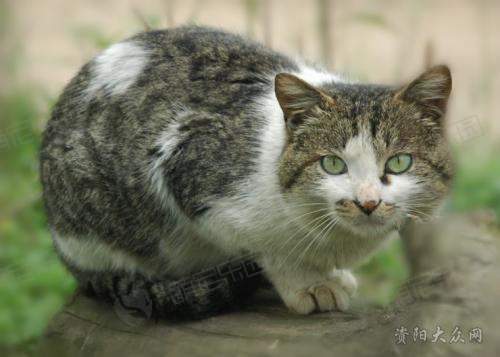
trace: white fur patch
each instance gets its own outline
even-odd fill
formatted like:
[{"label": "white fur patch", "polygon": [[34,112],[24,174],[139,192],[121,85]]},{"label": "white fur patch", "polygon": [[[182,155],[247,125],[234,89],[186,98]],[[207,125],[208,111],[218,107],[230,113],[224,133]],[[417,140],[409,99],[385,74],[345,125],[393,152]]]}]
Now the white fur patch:
[{"label": "white fur patch", "polygon": [[379,169],[377,164],[371,137],[367,130],[361,130],[359,135],[349,139],[346,144],[345,148],[341,154],[342,158],[348,163],[349,173],[352,178],[357,184],[367,180],[378,180],[379,176]]},{"label": "white fur patch", "polygon": [[138,271],[139,267],[138,262],[131,256],[121,251],[112,248],[108,245],[98,241],[89,237],[79,238],[65,236],[61,237],[57,234],[53,233],[53,237],[55,244],[62,255],[70,262],[80,269],[91,271],[120,270],[124,270],[132,272]]},{"label": "white fur patch", "polygon": [[292,73],[301,79],[312,85],[318,86],[324,83],[331,82],[346,82],[338,76],[328,72],[321,70],[316,69],[305,65],[301,65],[299,72]]},{"label": "white fur patch", "polygon": [[403,174],[399,175],[391,175],[390,181],[392,182],[388,185],[384,185],[381,194],[381,199],[388,203],[395,203],[401,206],[406,208],[406,204],[409,200],[411,203],[411,198],[421,192],[421,189],[417,178],[408,174]]},{"label": "white fur patch", "polygon": [[152,191],[159,199],[163,207],[170,210],[175,216],[180,217],[178,208],[172,195],[169,191],[162,166],[165,161],[169,159],[173,151],[181,140],[182,138],[179,128],[182,124],[183,118],[192,114],[191,110],[181,107],[176,107],[175,116],[158,138],[156,142],[156,146],[161,148],[158,156],[151,164],[149,174]]},{"label": "white fur patch", "polygon": [[329,201],[332,206],[338,201],[342,199],[364,201],[374,200],[378,201],[381,196],[382,185],[380,181],[381,172],[379,168],[369,134],[364,130],[357,136],[350,139],[347,143],[345,148],[339,155],[345,162],[348,168],[348,173],[340,175],[330,175],[323,173],[323,179],[318,188]]},{"label": "white fur patch", "polygon": [[150,174],[149,174],[153,191],[160,200],[165,208],[171,208],[173,200],[168,190],[162,168],[163,163],[168,159],[179,142],[180,138],[178,130],[180,123],[175,121],[168,125],[167,129],[162,133],[156,144],[156,145],[161,147],[159,155],[151,164]]},{"label": "white fur patch", "polygon": [[99,55],[92,61],[91,68],[92,77],[88,86],[84,93],[89,100],[99,90],[104,89],[107,94],[112,95],[116,95],[123,94],[136,80],[147,64],[149,55],[148,51],[138,44],[130,41],[117,43],[111,46]]}]

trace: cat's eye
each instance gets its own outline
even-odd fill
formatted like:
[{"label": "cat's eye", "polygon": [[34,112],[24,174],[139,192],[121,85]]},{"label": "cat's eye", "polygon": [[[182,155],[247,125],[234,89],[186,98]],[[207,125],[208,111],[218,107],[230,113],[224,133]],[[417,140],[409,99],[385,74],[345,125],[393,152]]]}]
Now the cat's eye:
[{"label": "cat's eye", "polygon": [[345,162],[340,158],[338,156],[330,155],[328,156],[323,156],[320,161],[321,165],[321,166],[326,173],[333,175],[339,175],[344,173],[347,172],[347,166]]},{"label": "cat's eye", "polygon": [[409,154],[397,154],[388,159],[386,163],[385,168],[386,173],[395,174],[401,174],[405,172],[411,167],[412,163],[412,156]]}]

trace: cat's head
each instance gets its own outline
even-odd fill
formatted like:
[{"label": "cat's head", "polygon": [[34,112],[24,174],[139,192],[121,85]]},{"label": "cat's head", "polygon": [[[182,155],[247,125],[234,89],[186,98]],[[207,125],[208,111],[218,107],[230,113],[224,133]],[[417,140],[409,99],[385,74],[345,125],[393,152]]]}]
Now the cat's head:
[{"label": "cat's head", "polygon": [[354,84],[330,83],[314,86],[291,74],[278,74],[275,79],[275,90],[278,101],[283,111],[287,129],[287,145],[280,161],[279,175],[283,193],[297,206],[301,204],[311,213],[309,219],[336,221],[338,225],[355,233],[366,235],[386,232],[400,225],[408,217],[427,218],[438,207],[449,188],[453,172],[448,144],[444,132],[444,117],[452,83],[449,69],[445,66],[437,66],[430,69],[408,84],[402,87]]}]

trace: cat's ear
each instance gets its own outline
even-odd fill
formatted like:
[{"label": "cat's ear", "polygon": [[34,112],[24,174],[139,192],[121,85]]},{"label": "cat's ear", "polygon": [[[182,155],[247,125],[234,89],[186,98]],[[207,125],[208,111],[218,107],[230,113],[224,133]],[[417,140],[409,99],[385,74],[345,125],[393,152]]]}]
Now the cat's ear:
[{"label": "cat's ear", "polygon": [[447,104],[452,87],[452,80],[449,68],[445,65],[439,65],[429,69],[396,93],[395,98],[408,102],[414,103],[421,107],[425,114],[435,119],[440,119],[446,111]]},{"label": "cat's ear", "polygon": [[303,113],[315,106],[333,105],[333,99],[322,91],[299,78],[291,74],[285,73],[278,73],[275,78],[275,93],[278,101],[283,111],[285,120],[288,128],[293,129],[302,123],[303,119]]}]

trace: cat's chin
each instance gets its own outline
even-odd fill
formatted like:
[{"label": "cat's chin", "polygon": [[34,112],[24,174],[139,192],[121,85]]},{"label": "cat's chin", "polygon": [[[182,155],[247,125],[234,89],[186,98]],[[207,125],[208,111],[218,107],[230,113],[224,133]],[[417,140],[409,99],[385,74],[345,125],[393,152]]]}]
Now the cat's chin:
[{"label": "cat's chin", "polygon": [[340,225],[345,229],[356,235],[367,237],[373,237],[384,236],[397,228],[398,224],[394,219],[384,219],[377,217],[360,217],[350,220],[341,220]]}]

